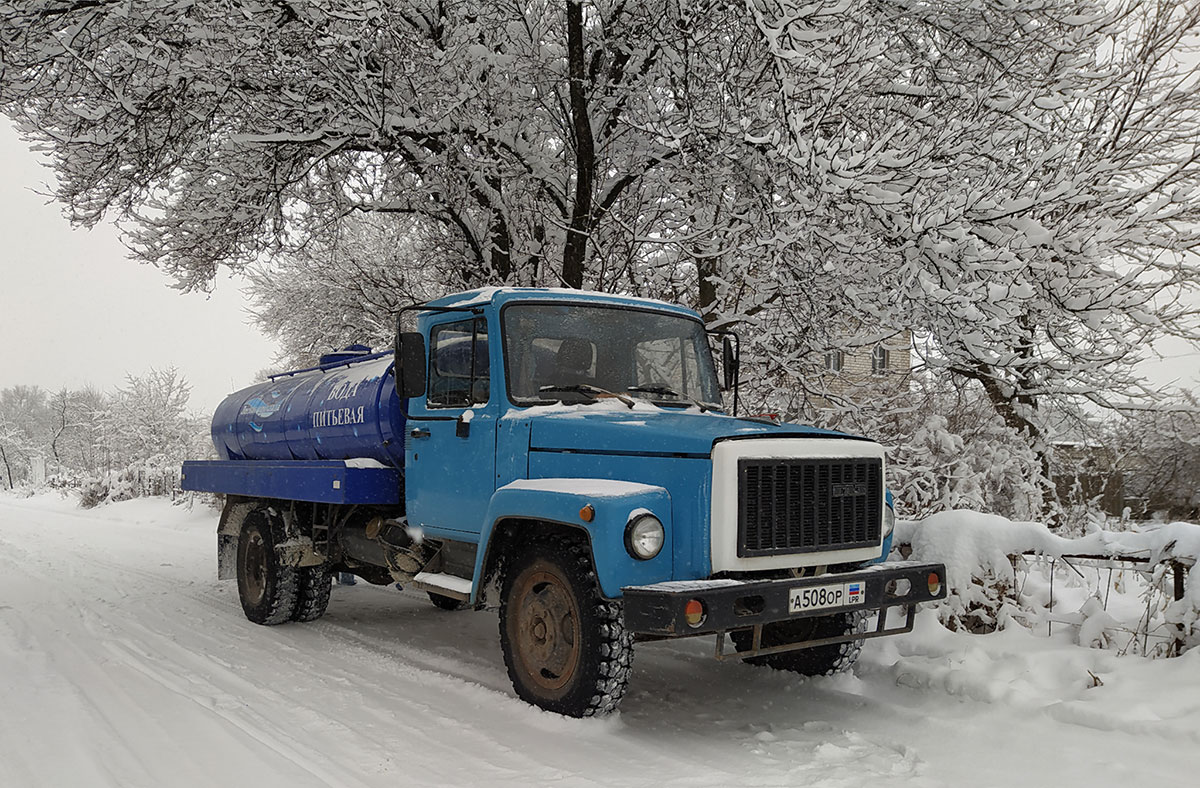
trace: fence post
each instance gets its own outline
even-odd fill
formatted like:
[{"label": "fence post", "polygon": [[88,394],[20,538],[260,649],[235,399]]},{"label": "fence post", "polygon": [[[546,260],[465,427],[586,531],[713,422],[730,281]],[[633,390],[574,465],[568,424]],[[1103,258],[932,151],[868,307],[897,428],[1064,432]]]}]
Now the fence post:
[{"label": "fence post", "polygon": [[[1185,596],[1185,576],[1183,563],[1174,559],[1171,563],[1173,574],[1173,597],[1176,602],[1180,601]],[[1171,652],[1173,656],[1181,655],[1184,645],[1184,628],[1182,624],[1175,624],[1175,636],[1171,645]]]}]

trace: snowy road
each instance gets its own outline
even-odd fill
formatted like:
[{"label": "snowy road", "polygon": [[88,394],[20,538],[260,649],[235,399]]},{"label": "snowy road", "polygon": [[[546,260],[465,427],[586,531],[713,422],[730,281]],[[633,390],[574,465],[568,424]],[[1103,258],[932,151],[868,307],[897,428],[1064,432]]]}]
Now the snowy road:
[{"label": "snowy road", "polygon": [[710,659],[711,641],[638,647],[631,689],[617,717],[572,721],[536,710],[514,698],[501,661],[494,613],[440,612],[421,595],[367,586],[337,587],[327,615],[313,624],[264,628],[243,619],[233,583],[215,581],[215,513],[142,500],[85,512],[53,497],[0,499],[0,786],[374,786],[423,785],[708,786],[1033,786],[1191,784],[1200,765],[1200,652],[1154,663],[1011,631],[984,637],[950,634],[926,616],[910,637],[869,643],[856,675],[810,680]]}]

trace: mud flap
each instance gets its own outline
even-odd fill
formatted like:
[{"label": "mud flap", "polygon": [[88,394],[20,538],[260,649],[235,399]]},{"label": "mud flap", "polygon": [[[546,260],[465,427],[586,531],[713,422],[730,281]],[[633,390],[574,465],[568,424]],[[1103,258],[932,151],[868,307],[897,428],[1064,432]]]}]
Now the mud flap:
[{"label": "mud flap", "polygon": [[236,579],[236,565],[238,542],[238,536],[218,532],[217,539],[218,580],[229,580]]}]

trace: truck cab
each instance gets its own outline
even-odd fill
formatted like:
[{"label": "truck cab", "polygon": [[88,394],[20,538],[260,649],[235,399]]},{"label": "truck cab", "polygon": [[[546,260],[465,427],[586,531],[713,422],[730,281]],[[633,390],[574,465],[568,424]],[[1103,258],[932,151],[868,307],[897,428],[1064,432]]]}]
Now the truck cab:
[{"label": "truck cab", "polygon": [[[493,288],[450,296],[414,307],[415,331],[398,331],[394,355],[316,367],[231,395],[214,416],[214,440],[224,459],[184,465],[184,487],[228,494],[218,534],[221,572],[237,579],[246,615],[265,624],[304,619],[328,601],[328,572],[349,570],[373,582],[396,582],[427,591],[441,606],[499,610],[501,647],[516,693],[533,704],[576,717],[614,710],[627,684],[634,641],[715,635],[715,655],[810,674],[845,669],[865,639],[910,630],[916,603],[944,596],[942,566],[883,562],[890,550],[892,513],[882,446],[858,436],[734,415],[725,406],[708,333],[698,313],[683,307],[644,299],[553,289]],[[736,386],[736,357],[726,340],[722,359],[726,380]],[[888,609],[902,608],[902,621],[889,624]]]}]

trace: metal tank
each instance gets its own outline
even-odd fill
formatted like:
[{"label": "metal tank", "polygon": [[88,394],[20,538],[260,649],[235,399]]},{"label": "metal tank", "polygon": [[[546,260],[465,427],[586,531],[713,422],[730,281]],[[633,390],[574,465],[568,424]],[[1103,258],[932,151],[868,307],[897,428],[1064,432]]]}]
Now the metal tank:
[{"label": "metal tank", "polygon": [[231,394],[215,410],[211,433],[218,455],[227,460],[340,460],[367,458],[395,468],[403,468],[405,415],[403,405],[396,395],[392,352],[369,354],[368,348],[353,347],[322,357],[320,366],[282,375]]}]

